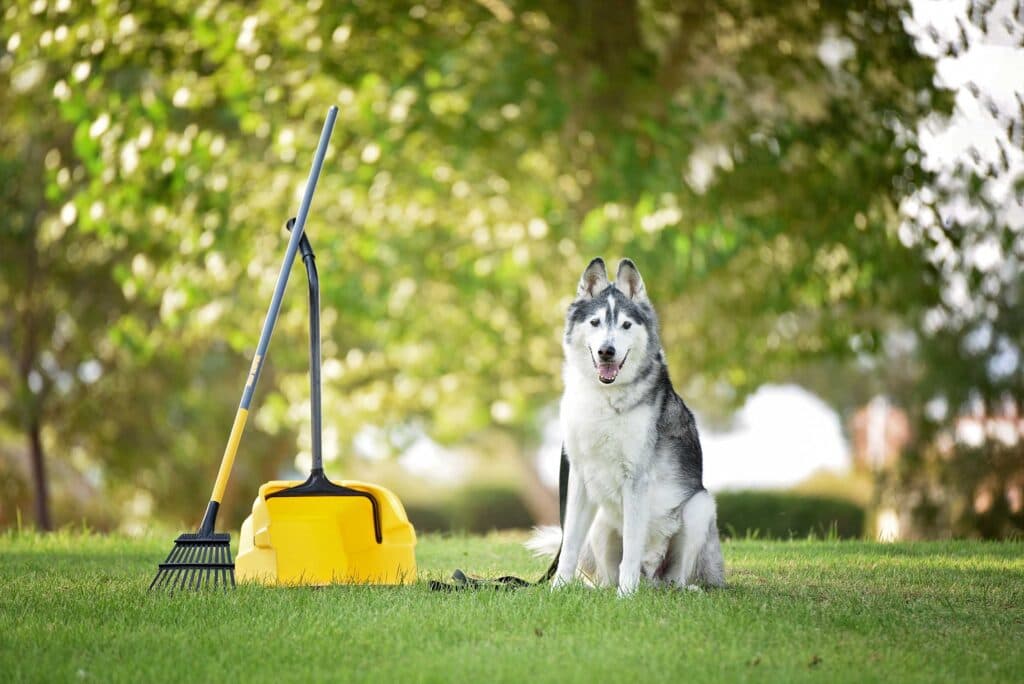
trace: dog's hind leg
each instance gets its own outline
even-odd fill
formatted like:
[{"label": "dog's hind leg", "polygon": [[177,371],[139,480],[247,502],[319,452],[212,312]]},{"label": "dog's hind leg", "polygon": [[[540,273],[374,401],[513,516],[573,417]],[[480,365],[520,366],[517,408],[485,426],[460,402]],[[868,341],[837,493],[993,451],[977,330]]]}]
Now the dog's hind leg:
[{"label": "dog's hind leg", "polygon": [[698,557],[695,569],[695,582],[704,586],[719,588],[726,586],[725,580],[724,559],[722,553],[717,526],[717,521],[713,518],[709,524],[707,538]]},{"label": "dog's hind leg", "polygon": [[[697,581],[710,584],[705,577],[698,577],[698,561],[702,559],[702,566],[708,564],[702,557],[709,542],[713,542],[719,559],[721,555],[716,526],[716,509],[713,497],[706,491],[700,491],[690,498],[682,508],[682,528],[673,538],[669,546],[670,559],[664,579],[681,587],[686,587]],[[701,566],[700,571],[707,569]]]}]

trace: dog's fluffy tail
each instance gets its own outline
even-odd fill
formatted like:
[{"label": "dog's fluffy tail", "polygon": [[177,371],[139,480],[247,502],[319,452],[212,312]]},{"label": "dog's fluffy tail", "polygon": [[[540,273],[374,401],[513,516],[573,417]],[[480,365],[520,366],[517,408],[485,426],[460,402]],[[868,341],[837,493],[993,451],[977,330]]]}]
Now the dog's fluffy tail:
[{"label": "dog's fluffy tail", "polygon": [[551,525],[535,527],[531,536],[523,545],[537,557],[553,557],[559,550],[562,540],[562,531],[560,527]]}]

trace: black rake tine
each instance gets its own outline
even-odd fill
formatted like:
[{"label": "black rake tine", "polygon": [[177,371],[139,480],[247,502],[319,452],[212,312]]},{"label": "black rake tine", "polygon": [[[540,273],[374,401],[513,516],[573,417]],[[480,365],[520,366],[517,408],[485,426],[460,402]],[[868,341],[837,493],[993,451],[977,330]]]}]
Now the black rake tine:
[{"label": "black rake tine", "polygon": [[172,594],[176,591],[181,588],[180,584],[182,580],[183,573],[180,569],[176,569],[173,573],[169,587],[170,593]]},{"label": "black rake tine", "polygon": [[[201,582],[202,569],[198,567],[194,567],[190,579],[190,590],[194,591],[199,589]],[[198,563],[202,562],[203,547],[196,547],[194,563],[199,564]]]},{"label": "black rake tine", "polygon": [[173,569],[169,569],[165,572],[165,576],[161,586],[162,588],[167,589],[173,590],[174,585],[177,579],[177,573]]},{"label": "black rake tine", "polygon": [[147,591],[151,591],[157,583],[161,578],[164,572],[164,568],[160,568],[155,576],[152,581]]},{"label": "black rake tine", "polygon": [[179,573],[174,570],[169,570],[167,575],[167,579],[164,583],[162,588],[166,589],[168,593],[173,594],[175,590],[175,586],[179,579]]},{"label": "black rake tine", "polygon": [[[202,586],[203,576],[205,572],[205,569],[201,567],[196,567],[195,585],[194,590],[199,590]],[[197,564],[205,563],[205,556],[206,546],[201,546],[197,548]]]},{"label": "black rake tine", "polygon": [[[179,575],[178,580],[177,588],[183,590],[187,589],[187,583],[189,576],[189,569],[188,566],[178,569],[177,574]],[[179,562],[188,563],[190,556],[190,549],[187,549],[185,553],[183,553],[182,558]]]},{"label": "black rake tine", "polygon": [[167,573],[165,568],[159,568],[159,569],[150,586],[150,592],[154,587],[158,588],[162,585],[166,578]]},{"label": "black rake tine", "polygon": [[166,589],[173,578],[173,572],[165,568],[160,570],[162,575],[158,584],[157,585],[157,589]]}]

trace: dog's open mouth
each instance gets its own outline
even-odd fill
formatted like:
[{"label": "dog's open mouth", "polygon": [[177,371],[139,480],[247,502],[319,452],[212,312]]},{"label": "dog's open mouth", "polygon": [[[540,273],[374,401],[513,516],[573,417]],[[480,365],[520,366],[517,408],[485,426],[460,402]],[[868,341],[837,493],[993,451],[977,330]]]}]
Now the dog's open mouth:
[{"label": "dog's open mouth", "polygon": [[615,381],[619,372],[623,366],[628,356],[628,351],[620,363],[610,362],[603,362],[599,363],[595,361],[594,365],[598,372],[598,376],[600,381],[605,384],[610,384]]}]

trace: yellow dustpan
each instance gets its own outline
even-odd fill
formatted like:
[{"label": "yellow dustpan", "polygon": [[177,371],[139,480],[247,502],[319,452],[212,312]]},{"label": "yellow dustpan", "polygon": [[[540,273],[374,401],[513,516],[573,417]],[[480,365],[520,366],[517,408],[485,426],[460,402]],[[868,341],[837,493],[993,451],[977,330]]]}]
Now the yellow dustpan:
[{"label": "yellow dustpan", "polygon": [[[334,583],[386,584],[409,584],[416,580],[415,533],[398,498],[384,487],[355,481],[331,482],[324,474],[322,461],[320,367],[319,290],[313,251],[304,233],[298,242],[309,280],[312,441],[312,470],[306,481],[271,481],[262,485],[253,503],[252,514],[242,523],[235,573],[237,581],[273,585],[322,585]],[[295,225],[293,218],[287,225],[290,230]]]},{"label": "yellow dustpan", "polygon": [[242,524],[235,574],[239,582],[254,582],[271,585],[320,585],[336,583],[381,584],[406,584],[416,580],[415,533],[398,499],[388,490],[380,486],[354,481],[343,481],[340,486],[329,482],[320,472],[305,482],[289,481],[272,481],[262,485],[254,502],[252,513]]}]

